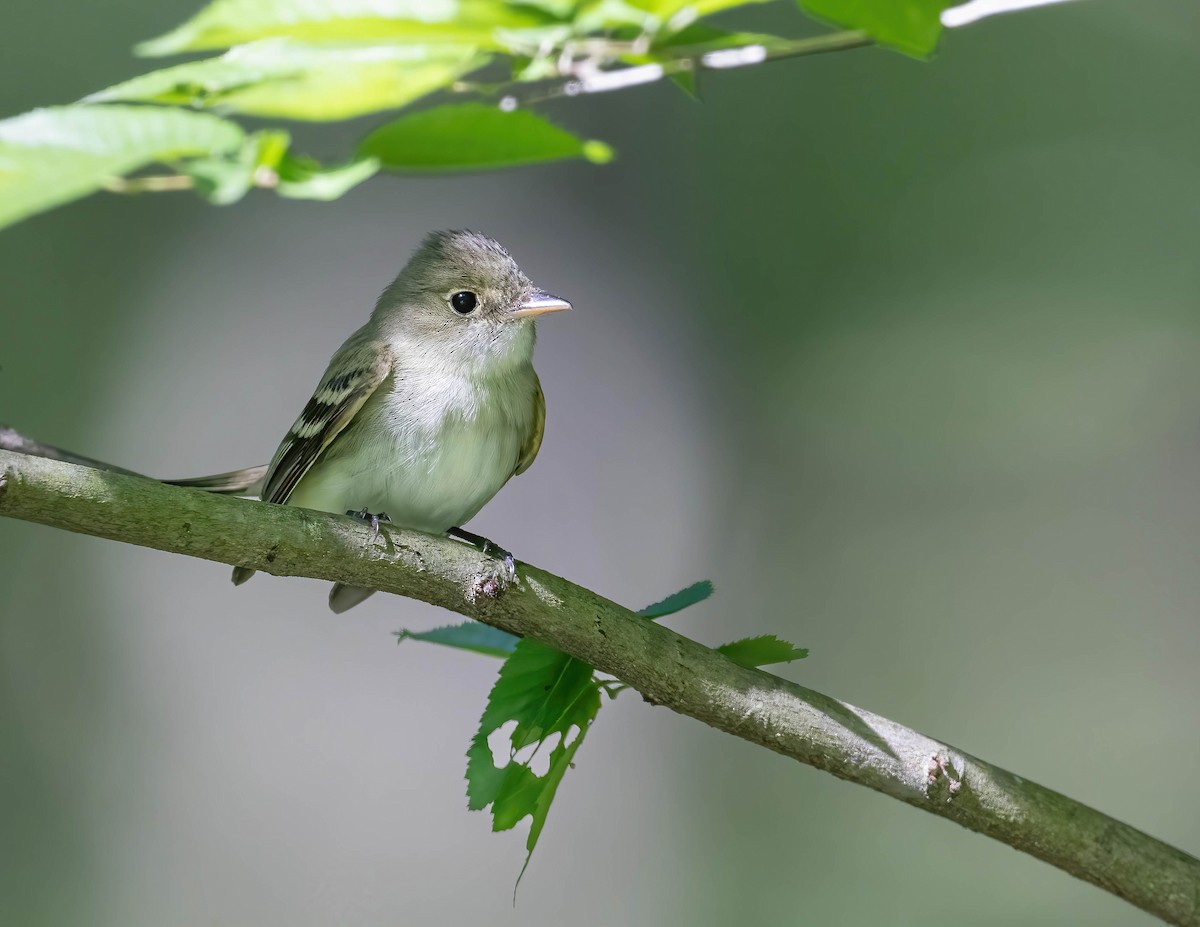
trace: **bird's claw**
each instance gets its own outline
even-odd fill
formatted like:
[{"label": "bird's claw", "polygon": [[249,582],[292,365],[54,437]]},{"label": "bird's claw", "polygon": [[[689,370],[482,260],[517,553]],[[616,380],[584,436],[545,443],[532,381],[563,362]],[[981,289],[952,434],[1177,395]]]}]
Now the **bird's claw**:
[{"label": "bird's claw", "polygon": [[346,515],[369,524],[370,524],[372,529],[372,541],[379,537],[380,524],[391,522],[390,517],[385,513],[372,514],[365,507],[358,511],[347,511]]},{"label": "bird's claw", "polygon": [[450,536],[470,544],[482,553],[500,560],[504,565],[506,577],[509,582],[514,582],[517,577],[515,559],[511,553],[494,542],[481,536],[457,527],[453,527],[447,532]]},{"label": "bird's claw", "polygon": [[515,559],[512,553],[500,547],[492,541],[485,539],[481,547],[483,553],[494,557],[503,563],[509,582],[515,581],[516,577],[516,572]]}]

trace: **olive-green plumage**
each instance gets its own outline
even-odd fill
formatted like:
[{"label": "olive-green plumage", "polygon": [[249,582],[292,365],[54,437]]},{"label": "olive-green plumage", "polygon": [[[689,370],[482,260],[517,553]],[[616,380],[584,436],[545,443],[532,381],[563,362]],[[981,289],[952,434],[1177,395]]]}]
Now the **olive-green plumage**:
[{"label": "olive-green plumage", "polygon": [[[362,511],[384,515],[402,527],[440,534],[468,522],[513,475],[529,469],[541,446],[545,420],[545,398],[532,364],[536,316],[571,307],[568,303],[535,287],[503,248],[491,238],[467,230],[431,234],[378,301],[369,321],[335,353],[315,392],[280,445],[265,474],[262,500],[338,513]],[[370,595],[370,591],[335,585],[329,598],[332,609],[342,611]],[[234,571],[234,582],[245,582],[254,572],[240,567]]]}]

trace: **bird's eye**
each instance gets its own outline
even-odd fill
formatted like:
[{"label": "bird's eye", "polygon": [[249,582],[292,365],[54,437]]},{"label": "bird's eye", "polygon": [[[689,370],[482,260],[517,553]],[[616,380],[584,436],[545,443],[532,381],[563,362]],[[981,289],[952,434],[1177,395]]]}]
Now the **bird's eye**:
[{"label": "bird's eye", "polygon": [[450,299],[452,307],[457,313],[464,315],[468,314],[476,308],[478,301],[476,294],[470,291],[460,291],[453,294]]}]

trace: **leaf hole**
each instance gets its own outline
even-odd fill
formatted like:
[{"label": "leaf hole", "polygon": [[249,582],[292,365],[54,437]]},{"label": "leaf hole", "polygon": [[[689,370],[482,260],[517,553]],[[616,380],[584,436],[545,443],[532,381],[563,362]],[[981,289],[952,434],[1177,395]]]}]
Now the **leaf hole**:
[{"label": "leaf hole", "polygon": [[497,769],[503,769],[508,765],[512,753],[511,746],[511,737],[517,726],[517,720],[509,720],[494,730],[488,735],[487,742],[492,753],[493,763]]},{"label": "leaf hole", "polygon": [[512,760],[519,765],[525,766],[539,778],[543,777],[548,773],[551,754],[561,739],[561,735],[556,732],[545,739],[529,744],[517,751]]}]

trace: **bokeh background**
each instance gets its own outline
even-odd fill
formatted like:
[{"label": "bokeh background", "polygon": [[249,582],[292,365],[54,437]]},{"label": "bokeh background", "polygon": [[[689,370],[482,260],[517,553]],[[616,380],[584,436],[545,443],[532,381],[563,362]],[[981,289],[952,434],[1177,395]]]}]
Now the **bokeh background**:
[{"label": "bokeh background", "polygon": [[[210,472],[267,460],[331,354],[428,229],[467,225],[499,236],[537,281],[574,299],[578,312],[543,323],[538,361],[550,408],[542,456],[472,523],[525,558],[635,607],[705,576],[719,593],[672,624],[707,643],[775,631],[813,650],[782,674],[904,722],[1084,801],[1194,853],[1200,850],[1200,569],[1200,275],[1200,128],[1195,117],[1200,9],[1189,0],[1089,0],[996,19],[950,34],[932,65],[871,49],[707,76],[700,105],[666,85],[557,105],[554,117],[620,151],[610,167],[571,164],[462,178],[374,180],[334,205],[282,202],[263,194],[221,210],[185,195],[91,199],[0,232],[0,418],[40,438],[160,476]],[[321,584],[263,577],[235,591],[224,567],[6,521],[0,524],[0,922],[13,925],[658,924],[1145,924],[1147,915],[1013,850],[626,696],[603,711],[562,790],[513,908],[526,828],[493,836],[486,816],[465,811],[463,757],[498,665],[484,658],[393,640],[393,629],[443,624],[447,614],[383,595],[342,618],[328,613]],[[1,16],[0,113],[71,100],[138,71],[129,46],[184,19],[193,0],[6,1]],[[751,28],[809,29],[785,2],[735,18]],[[362,126],[302,131],[313,153],[335,157]]]}]

